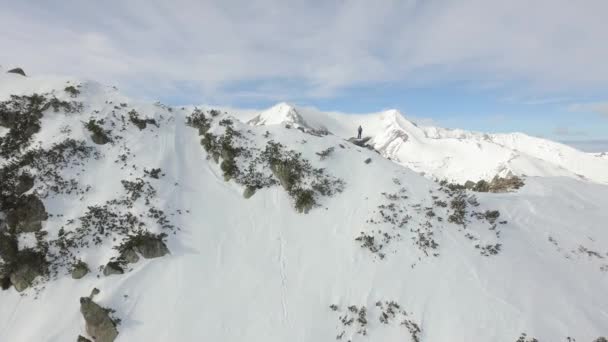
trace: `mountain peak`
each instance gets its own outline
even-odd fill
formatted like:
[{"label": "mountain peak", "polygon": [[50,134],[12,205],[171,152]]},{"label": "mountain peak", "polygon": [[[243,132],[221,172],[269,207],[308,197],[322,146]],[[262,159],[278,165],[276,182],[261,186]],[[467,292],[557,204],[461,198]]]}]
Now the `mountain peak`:
[{"label": "mountain peak", "polygon": [[290,124],[299,124],[303,122],[302,118],[294,106],[284,102],[281,102],[266,110],[262,112],[248,122],[249,124],[257,126],[265,125]]}]

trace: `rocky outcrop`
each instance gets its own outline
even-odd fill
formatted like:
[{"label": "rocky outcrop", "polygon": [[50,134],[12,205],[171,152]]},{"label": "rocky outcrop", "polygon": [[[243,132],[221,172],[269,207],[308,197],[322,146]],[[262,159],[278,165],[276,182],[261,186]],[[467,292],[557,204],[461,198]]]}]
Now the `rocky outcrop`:
[{"label": "rocky outcrop", "polygon": [[45,263],[44,256],[34,252],[27,251],[19,254],[17,262],[13,263],[14,270],[10,275],[10,281],[17,291],[21,292],[30,287],[35,279],[43,273]]},{"label": "rocky outcrop", "polygon": [[493,192],[491,193],[509,192],[521,188],[524,184],[523,180],[519,177],[511,174],[504,177],[495,176],[490,182],[485,180],[481,180],[477,182],[469,181],[465,182],[464,186],[466,189],[478,192]]},{"label": "rocky outcrop", "polygon": [[93,338],[97,342],[112,342],[118,337],[118,331],[115,323],[110,316],[108,310],[100,306],[89,297],[80,297],[80,309],[85,321],[87,334]]},{"label": "rocky outcrop", "polygon": [[246,187],[243,193],[243,197],[246,199],[250,198],[251,197],[255,194],[256,190],[254,187],[249,186],[247,187]]},{"label": "rocky outcrop", "polygon": [[373,147],[372,146],[367,144],[367,142],[371,140],[371,137],[364,137],[360,139],[359,139],[352,137],[347,140],[347,141],[358,146],[366,148],[373,149]]},{"label": "rocky outcrop", "polygon": [[19,195],[20,195],[28,191],[33,188],[35,179],[34,176],[33,176],[28,173],[22,173],[22,174],[18,176],[18,181],[15,188],[15,192]]},{"label": "rocky outcrop", "polygon": [[12,69],[7,71],[7,73],[12,73],[21,75],[25,77],[26,75],[23,69],[19,67]]},{"label": "rocky outcrop", "polygon": [[279,182],[284,189],[288,191],[292,188],[295,176],[295,173],[292,167],[291,167],[286,163],[280,162],[271,165],[271,170],[276,178],[280,181]]},{"label": "rocky outcrop", "polygon": [[152,236],[142,236],[139,240],[135,246],[134,245],[134,250],[141,254],[146,259],[161,257],[170,253],[169,250],[161,238]]},{"label": "rocky outcrop", "polygon": [[103,133],[96,132],[91,135],[92,142],[93,141],[95,144],[102,145],[109,143],[111,141],[109,137],[105,134]]},{"label": "rocky outcrop", "polygon": [[87,338],[83,337],[84,336],[79,335],[77,341],[78,342],[93,342]]},{"label": "rocky outcrop", "polygon": [[11,210],[7,213],[7,223],[9,228],[19,232],[32,232],[39,231],[42,227],[42,221],[47,220],[48,216],[43,203],[39,198],[34,195],[26,195],[18,198],[15,204],[15,208]]},{"label": "rocky outcrop", "polygon": [[108,276],[116,274],[124,274],[124,270],[120,264],[120,263],[113,261],[109,262],[108,262],[104,268],[103,272],[104,276]]},{"label": "rocky outcrop", "polygon": [[125,260],[128,263],[136,263],[139,261],[139,257],[135,250],[133,249],[128,249],[121,253],[121,258]]}]

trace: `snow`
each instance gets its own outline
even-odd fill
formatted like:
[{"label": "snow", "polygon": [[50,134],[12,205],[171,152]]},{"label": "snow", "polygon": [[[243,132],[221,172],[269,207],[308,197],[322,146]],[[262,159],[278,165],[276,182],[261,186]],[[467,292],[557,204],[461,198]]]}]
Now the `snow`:
[{"label": "snow", "polygon": [[[160,167],[166,175],[154,183],[159,194],[155,204],[168,212],[178,208],[188,212],[171,218],[182,230],[167,239],[171,256],[138,262],[124,276],[96,277],[94,271],[79,281],[64,275],[51,282],[37,295],[29,289],[23,297],[12,290],[0,292],[0,341],[71,341],[85,332],[78,299],[97,287],[102,291],[94,300],[117,311],[122,320],[118,341],[331,341],[344,329],[337,314],[329,306],[365,305],[369,310],[368,337],[347,329],[344,341],[410,341],[410,334],[396,321],[386,325],[379,322],[376,301],[396,301],[409,312],[408,317],[422,326],[422,342],[467,341],[515,341],[523,331],[541,341],[565,341],[568,335],[579,341],[591,341],[608,330],[608,279],[606,274],[608,205],[608,161],[559,144],[519,134],[489,135],[417,127],[396,111],[351,116],[280,104],[263,113],[248,128],[255,143],[264,144],[264,132],[346,182],[345,192],[322,200],[322,206],[305,215],[296,212],[288,195],[278,186],[258,191],[251,199],[243,199],[241,186],[223,180],[219,166],[207,159],[196,130],[184,125],[191,108],[168,110],[164,107],[132,101],[110,87],[84,81],[79,101],[86,103],[81,115],[46,112],[35,140],[45,146],[60,140],[62,126],[71,128],[70,137],[92,141],[81,123],[91,117],[110,118],[115,105],[123,102],[161,124],[142,131],[130,126],[120,144],[99,146],[105,157],[89,162],[78,180],[93,187],[82,201],[78,196],[63,196],[43,200],[49,213],[56,214],[43,225],[52,236],[67,219],[79,217],[87,207],[113,198],[122,191],[120,180],[139,176],[143,168]],[[433,180],[420,175],[458,180],[489,178],[505,170],[528,175],[525,187],[515,193],[476,194],[482,210],[500,210],[502,252],[486,258],[452,223],[436,223],[435,238],[440,246],[438,257],[427,257],[413,245],[407,229],[403,240],[391,243],[386,259],[378,259],[354,240],[361,232],[383,227],[365,223],[385,200],[381,192],[394,193],[397,189],[394,178],[407,189],[408,203],[433,206],[432,196],[445,197]],[[11,94],[55,90],[58,97],[69,99],[63,92],[66,79],[21,78],[6,74],[0,77],[0,100]],[[360,124],[383,155],[345,142]],[[83,255],[86,262],[96,267],[115,255],[110,243]],[[137,169],[120,169],[115,162],[123,143],[130,148]],[[312,129],[327,129],[330,135],[318,136],[283,127],[286,122]],[[473,235],[490,240],[494,233],[478,222],[467,228]],[[411,228],[425,222],[424,212],[412,211]],[[321,162],[315,153],[335,146],[333,156]],[[600,257],[580,252],[580,247],[599,253]]]},{"label": "snow", "polygon": [[496,175],[504,176],[508,174],[531,176],[562,176],[580,179],[586,179],[608,185],[608,161],[559,143],[526,135],[522,133],[487,134],[456,129],[447,129],[436,127],[419,127],[397,110],[388,110],[383,112],[366,114],[323,113],[313,108],[300,108],[285,103],[281,103],[261,113],[251,121],[256,125],[281,125],[301,122],[309,128],[324,129],[342,138],[355,137],[358,125],[363,126],[363,135],[371,137],[373,146],[384,156],[400,164],[434,179],[445,179],[459,183],[484,179],[489,180]]}]

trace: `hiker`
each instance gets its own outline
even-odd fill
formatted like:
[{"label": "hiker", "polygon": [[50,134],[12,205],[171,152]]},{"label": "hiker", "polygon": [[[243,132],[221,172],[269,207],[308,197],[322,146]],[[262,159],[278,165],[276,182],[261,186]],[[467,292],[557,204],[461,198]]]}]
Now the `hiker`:
[{"label": "hiker", "polygon": [[358,128],[358,134],[357,139],[361,139],[362,135],[362,128],[360,125]]}]

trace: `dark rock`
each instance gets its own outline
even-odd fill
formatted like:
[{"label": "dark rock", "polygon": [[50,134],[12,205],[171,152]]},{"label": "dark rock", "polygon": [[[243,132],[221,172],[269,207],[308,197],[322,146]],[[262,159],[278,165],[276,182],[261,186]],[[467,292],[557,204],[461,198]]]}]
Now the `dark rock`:
[{"label": "dark rock", "polygon": [[43,203],[39,198],[34,195],[26,195],[18,198],[16,202],[15,209],[10,210],[7,214],[7,223],[9,228],[21,232],[32,232],[39,231],[42,226],[42,221],[47,220],[48,216]]},{"label": "dark rock", "polygon": [[103,145],[108,143],[111,141],[109,137],[105,134],[95,132],[97,133],[93,133],[91,136],[93,142],[99,145]]},{"label": "dark rock", "polygon": [[123,259],[128,263],[136,263],[139,261],[139,257],[136,252],[132,249],[128,249],[122,253],[121,254],[122,259]]},{"label": "dark rock", "polygon": [[111,262],[108,262],[104,268],[103,272],[104,276],[109,276],[115,274],[124,274],[124,270],[121,265],[117,262]]},{"label": "dark rock", "polygon": [[12,284],[10,280],[10,277],[4,274],[0,274],[0,288],[3,290],[8,290]]},{"label": "dark rock", "polygon": [[4,232],[0,232],[0,256],[4,262],[11,262],[17,259],[18,251],[18,244],[17,240],[15,236]]},{"label": "dark rock", "polygon": [[27,76],[26,75],[23,69],[18,67],[19,68],[10,69],[12,70],[7,71],[7,73],[13,73],[18,74],[23,76]]},{"label": "dark rock", "polygon": [[77,341],[78,342],[92,342],[92,341],[80,335],[79,334]]},{"label": "dark rock", "polygon": [[138,252],[146,259],[161,257],[170,253],[167,247],[161,238],[149,236],[144,236],[138,242],[134,248]]},{"label": "dark rock", "polygon": [[469,180],[465,182],[464,187],[469,190],[473,190],[474,186],[475,188],[476,183],[470,180]]},{"label": "dark rock", "polygon": [[76,263],[73,267],[71,273],[72,278],[75,279],[80,279],[84,277],[85,275],[89,273],[89,269],[87,264],[81,261],[81,262]]},{"label": "dark rock", "polygon": [[26,263],[18,265],[17,269],[10,275],[10,280],[12,284],[18,292],[21,292],[31,286],[31,285],[35,278],[41,275],[40,271],[36,265]]},{"label": "dark rock", "polygon": [[251,197],[255,194],[256,190],[254,187],[248,186],[244,189],[243,196],[246,200],[247,199]]},{"label": "dark rock", "polygon": [[369,164],[373,161],[372,160],[371,158],[367,158],[364,162],[367,164]]},{"label": "dark rock", "polygon": [[18,195],[20,195],[28,191],[33,188],[35,178],[31,175],[27,173],[22,173],[18,178],[18,182],[16,186],[15,190]]},{"label": "dark rock", "polygon": [[90,336],[97,342],[112,342],[118,337],[118,331],[116,327],[116,323],[112,320],[109,314],[109,310],[102,307],[97,304],[89,297],[80,297],[80,311],[84,318],[86,325],[86,330],[89,336]]},{"label": "dark rock", "polygon": [[364,137],[360,139],[359,139],[352,137],[347,140],[347,141],[352,143],[358,146],[362,147],[366,147],[371,146],[366,143],[371,140],[371,137]]},{"label": "dark rock", "polygon": [[97,288],[93,288],[89,296],[90,299],[93,300],[95,296],[99,294],[100,292],[101,291]]}]

